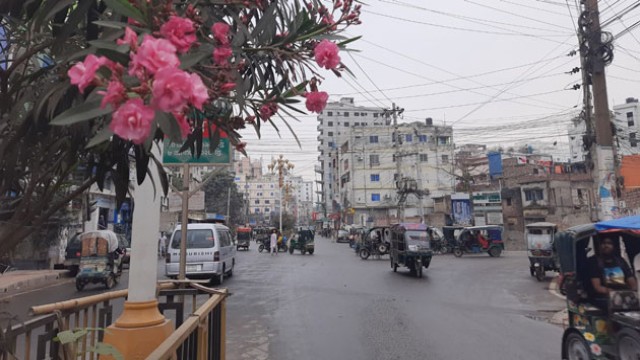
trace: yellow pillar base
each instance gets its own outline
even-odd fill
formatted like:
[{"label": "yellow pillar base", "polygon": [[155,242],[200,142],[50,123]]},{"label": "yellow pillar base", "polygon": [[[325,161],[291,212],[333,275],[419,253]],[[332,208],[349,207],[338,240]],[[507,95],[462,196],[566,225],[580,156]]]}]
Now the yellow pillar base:
[{"label": "yellow pillar base", "polygon": [[[124,307],[124,311],[114,324],[108,327],[103,340],[104,343],[109,344],[116,348],[121,355],[127,360],[133,360],[144,359],[160,345],[174,330],[173,323],[167,319],[159,312],[157,300],[142,302],[125,302]],[[113,360],[112,356],[100,356],[100,360]]]}]

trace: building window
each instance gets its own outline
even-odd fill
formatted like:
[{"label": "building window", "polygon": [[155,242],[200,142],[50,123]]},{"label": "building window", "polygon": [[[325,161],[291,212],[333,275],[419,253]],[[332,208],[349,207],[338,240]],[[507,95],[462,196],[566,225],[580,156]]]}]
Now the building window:
[{"label": "building window", "polygon": [[438,145],[448,145],[450,142],[450,138],[448,137],[438,137]]},{"label": "building window", "polygon": [[447,155],[443,155],[441,156],[442,162],[443,163],[449,163],[449,156]]},{"label": "building window", "polygon": [[413,138],[411,134],[407,134],[406,136],[405,134],[405,138],[406,142],[412,142],[412,138]]},{"label": "building window", "polygon": [[354,126],[358,126],[361,124],[359,122],[355,122],[354,125]]},{"label": "building window", "polygon": [[261,189],[262,187],[261,183],[260,185],[259,183],[257,186],[258,189]]},{"label": "building window", "polygon": [[333,137],[334,133],[333,132],[329,132],[326,134],[330,137]]},{"label": "building window", "polygon": [[524,190],[525,194],[525,197],[526,201],[535,201],[544,200],[543,191],[542,189],[526,189],[528,190]]},{"label": "building window", "polygon": [[255,200],[255,204],[260,204],[260,200]]},{"label": "building window", "polygon": [[334,148],[334,143],[332,142],[328,142],[328,147],[330,148]]},{"label": "building window", "polygon": [[265,202],[264,200],[265,204],[270,204],[270,200],[265,200]]},{"label": "building window", "polygon": [[370,166],[378,166],[380,164],[379,161],[379,155],[375,154],[376,155],[370,155]]},{"label": "building window", "polygon": [[349,122],[344,122],[344,127],[349,127]]},{"label": "building window", "polygon": [[424,143],[428,142],[427,141],[427,135],[418,135],[419,142]]},{"label": "building window", "polygon": [[260,208],[255,208],[254,212],[255,210],[255,213],[260,213]]},{"label": "building window", "polygon": [[373,182],[379,182],[380,180],[380,175],[378,174],[371,174],[370,177],[370,181]]},{"label": "building window", "polygon": [[378,202],[380,201],[380,194],[378,193],[372,193],[371,196],[371,201]]},{"label": "building window", "polygon": [[355,111],[354,116],[358,117],[356,116],[360,116],[360,113],[356,112]]},{"label": "building window", "polygon": [[419,154],[419,161],[422,162],[428,162],[428,154]]},{"label": "building window", "polygon": [[634,119],[633,112],[628,112],[626,113],[628,125],[629,127],[634,126]]},{"label": "building window", "polygon": [[508,206],[512,206],[512,199],[510,198],[506,198],[506,205]]},{"label": "building window", "polygon": [[349,112],[344,112],[343,116],[345,117],[349,117]]},{"label": "building window", "polygon": [[333,121],[328,121],[327,124],[327,126],[333,126]]},{"label": "building window", "polygon": [[270,210],[270,208],[265,208],[264,212],[269,212]]},{"label": "building window", "polygon": [[333,112],[329,111],[327,113],[328,116],[333,116]]},{"label": "building window", "polygon": [[372,143],[378,143],[378,136],[376,135],[372,135],[370,136],[369,137],[369,142]]},{"label": "building window", "polygon": [[637,147],[637,143],[636,134],[635,132],[629,134],[629,138],[631,147]]}]

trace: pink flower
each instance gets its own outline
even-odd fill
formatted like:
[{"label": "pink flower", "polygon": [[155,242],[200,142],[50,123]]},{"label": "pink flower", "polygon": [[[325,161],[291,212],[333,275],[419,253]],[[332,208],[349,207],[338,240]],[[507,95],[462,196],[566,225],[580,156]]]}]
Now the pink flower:
[{"label": "pink flower", "polygon": [[110,124],[110,129],[121,138],[132,141],[135,144],[140,144],[144,142],[151,132],[151,127],[155,114],[154,110],[144,104],[141,98],[134,98],[127,101],[113,113],[112,120]]},{"label": "pink flower", "polygon": [[111,80],[108,85],[106,91],[98,91],[98,94],[103,95],[103,98],[101,102],[101,108],[104,108],[107,104],[111,105],[114,110],[126,99],[126,91],[124,85],[120,81],[116,80]]},{"label": "pink flower", "polygon": [[235,89],[236,85],[235,83],[225,83],[220,86],[220,91],[224,93],[226,93],[234,89]]},{"label": "pink flower", "polygon": [[269,119],[277,112],[278,108],[277,104],[275,103],[269,103],[261,106],[259,110],[260,116],[260,117],[263,121],[267,121]]},{"label": "pink flower", "polygon": [[178,53],[184,53],[188,51],[192,44],[196,41],[195,28],[194,24],[190,19],[176,16],[171,16],[168,21],[161,26],[160,31],[163,37],[170,41],[177,49]]},{"label": "pink flower", "polygon": [[215,63],[222,66],[226,65],[228,60],[232,55],[232,51],[230,47],[228,46],[225,46],[221,47],[216,47],[214,50],[213,55]]},{"label": "pink flower", "polygon": [[211,31],[216,41],[221,45],[229,45],[229,41],[228,34],[230,29],[229,25],[223,22],[217,22],[211,27]]},{"label": "pink flower", "polygon": [[164,68],[176,68],[181,64],[176,54],[176,48],[170,41],[163,39],[158,39],[146,34],[137,52],[131,54],[131,63],[129,73],[131,75],[135,75],[139,77],[144,69],[152,75]]},{"label": "pink flower", "polygon": [[201,78],[196,74],[190,74],[191,88],[191,94],[189,100],[193,106],[202,111],[203,104],[209,99],[209,96],[207,88],[204,84]]},{"label": "pink flower", "polygon": [[235,145],[236,150],[241,152],[245,152],[245,151],[247,144],[246,142],[240,142]]},{"label": "pink flower", "polygon": [[131,28],[127,27],[126,29],[125,27],[125,33],[122,39],[117,39],[116,41],[117,45],[121,45],[125,44],[129,45],[132,50],[134,50],[137,48],[138,38],[137,34]]},{"label": "pink flower", "polygon": [[337,67],[340,63],[340,58],[338,54],[339,50],[338,46],[334,43],[326,39],[317,44],[314,50],[315,59],[319,66],[328,69],[333,69]]},{"label": "pink flower", "polygon": [[156,73],[152,87],[152,92],[153,98],[152,102],[153,106],[160,110],[167,112],[178,112],[187,106],[189,100],[192,94],[192,80],[189,74],[177,68],[163,68]]},{"label": "pink flower", "polygon": [[69,69],[67,73],[70,79],[71,84],[78,86],[81,93],[93,82],[96,77],[97,70],[102,66],[108,65],[112,62],[104,57],[98,57],[92,54],[91,54],[86,57],[84,61],[76,64]]},{"label": "pink flower", "polygon": [[191,127],[186,117],[183,113],[173,113],[174,116],[180,128],[181,134],[181,136],[183,139],[187,137],[191,132]]},{"label": "pink flower", "polygon": [[319,113],[324,109],[327,103],[329,97],[327,93],[323,91],[318,92],[317,90],[313,92],[308,92],[305,94],[306,100],[305,104],[308,111]]}]

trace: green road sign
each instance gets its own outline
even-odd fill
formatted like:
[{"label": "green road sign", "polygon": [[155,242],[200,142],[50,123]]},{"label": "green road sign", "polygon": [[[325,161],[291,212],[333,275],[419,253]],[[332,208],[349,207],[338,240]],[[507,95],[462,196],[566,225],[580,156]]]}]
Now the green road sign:
[{"label": "green road sign", "polygon": [[202,152],[200,158],[194,158],[189,150],[179,153],[182,144],[178,143],[173,143],[167,140],[164,141],[163,163],[166,165],[177,164],[182,164],[186,163],[203,165],[212,164],[231,164],[231,153],[229,139],[227,138],[221,138],[217,147],[213,153],[210,152],[209,145],[209,139],[205,138],[202,145]]}]

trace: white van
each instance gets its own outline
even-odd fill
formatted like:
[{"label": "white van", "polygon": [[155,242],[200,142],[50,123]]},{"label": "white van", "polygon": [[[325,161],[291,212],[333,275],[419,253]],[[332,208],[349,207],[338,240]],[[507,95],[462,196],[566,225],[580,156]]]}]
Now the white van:
[{"label": "white van", "polygon": [[[191,278],[203,277],[210,278],[218,284],[222,284],[225,275],[231,276],[234,268],[236,251],[229,228],[221,224],[209,223],[188,223],[187,240],[186,277]],[[167,252],[165,272],[166,276],[173,278],[177,277],[179,273],[181,235],[182,237],[181,225],[178,225],[172,235]]]}]

